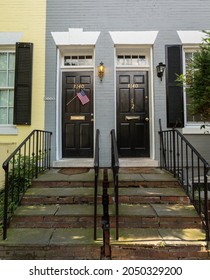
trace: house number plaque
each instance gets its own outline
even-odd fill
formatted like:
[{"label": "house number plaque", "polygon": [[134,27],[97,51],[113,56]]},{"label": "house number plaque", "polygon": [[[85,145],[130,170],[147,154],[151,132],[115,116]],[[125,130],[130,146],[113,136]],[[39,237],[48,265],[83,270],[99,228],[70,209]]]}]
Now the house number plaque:
[{"label": "house number plaque", "polygon": [[73,88],[76,89],[84,89],[84,84],[74,84]]},{"label": "house number plaque", "polygon": [[134,84],[130,83],[132,84],[128,84],[128,88],[132,89],[133,88],[138,88],[140,86],[138,84]]}]

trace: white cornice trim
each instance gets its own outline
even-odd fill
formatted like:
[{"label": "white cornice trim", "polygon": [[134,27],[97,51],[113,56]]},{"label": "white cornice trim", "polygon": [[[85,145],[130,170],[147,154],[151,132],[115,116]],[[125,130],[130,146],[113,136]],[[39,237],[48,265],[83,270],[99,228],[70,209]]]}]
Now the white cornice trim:
[{"label": "white cornice trim", "polygon": [[113,42],[116,45],[153,45],[155,41],[158,34],[158,31],[115,31],[111,31],[109,32]]},{"label": "white cornice trim", "polygon": [[201,44],[202,43],[202,39],[205,38],[205,33],[204,33],[201,31],[177,31],[179,37],[183,45],[197,44]]},{"label": "white cornice trim", "polygon": [[79,28],[75,29],[76,28],[69,28],[69,32],[51,32],[52,35],[56,45],[58,46],[73,45],[95,45],[100,34],[100,32],[84,32],[83,29]]},{"label": "white cornice trim", "polygon": [[23,35],[23,33],[19,32],[0,32],[0,45],[14,45],[17,41],[18,43]]}]

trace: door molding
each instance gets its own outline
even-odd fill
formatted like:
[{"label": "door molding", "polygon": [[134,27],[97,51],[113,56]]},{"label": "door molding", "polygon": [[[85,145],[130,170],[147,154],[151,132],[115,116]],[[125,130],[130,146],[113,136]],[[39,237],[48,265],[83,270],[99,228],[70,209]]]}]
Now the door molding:
[{"label": "door molding", "polygon": [[116,113],[117,132],[118,140],[117,138],[119,153],[121,157],[150,157],[150,144],[149,137],[150,139],[149,120],[149,100],[148,77],[148,71],[144,71],[140,70],[136,71],[128,71],[116,71],[116,96],[117,100],[116,105]]}]

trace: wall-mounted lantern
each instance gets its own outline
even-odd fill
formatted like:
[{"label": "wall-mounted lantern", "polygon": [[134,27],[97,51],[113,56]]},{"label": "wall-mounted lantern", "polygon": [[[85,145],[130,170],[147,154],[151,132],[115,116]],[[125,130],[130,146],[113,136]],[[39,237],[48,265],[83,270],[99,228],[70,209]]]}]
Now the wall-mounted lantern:
[{"label": "wall-mounted lantern", "polygon": [[166,65],[161,62],[156,66],[157,71],[157,75],[161,80],[162,81],[163,74],[166,67]]},{"label": "wall-mounted lantern", "polygon": [[98,75],[100,79],[101,82],[104,76],[104,68],[105,70],[104,64],[102,61],[98,67]]}]

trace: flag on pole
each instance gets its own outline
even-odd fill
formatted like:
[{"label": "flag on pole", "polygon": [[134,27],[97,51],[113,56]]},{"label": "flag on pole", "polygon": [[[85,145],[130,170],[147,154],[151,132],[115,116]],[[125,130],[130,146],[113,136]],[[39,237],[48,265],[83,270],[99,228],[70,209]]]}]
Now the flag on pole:
[{"label": "flag on pole", "polygon": [[84,90],[81,90],[78,94],[77,92],[77,96],[80,100],[83,105],[84,105],[90,101]]}]

